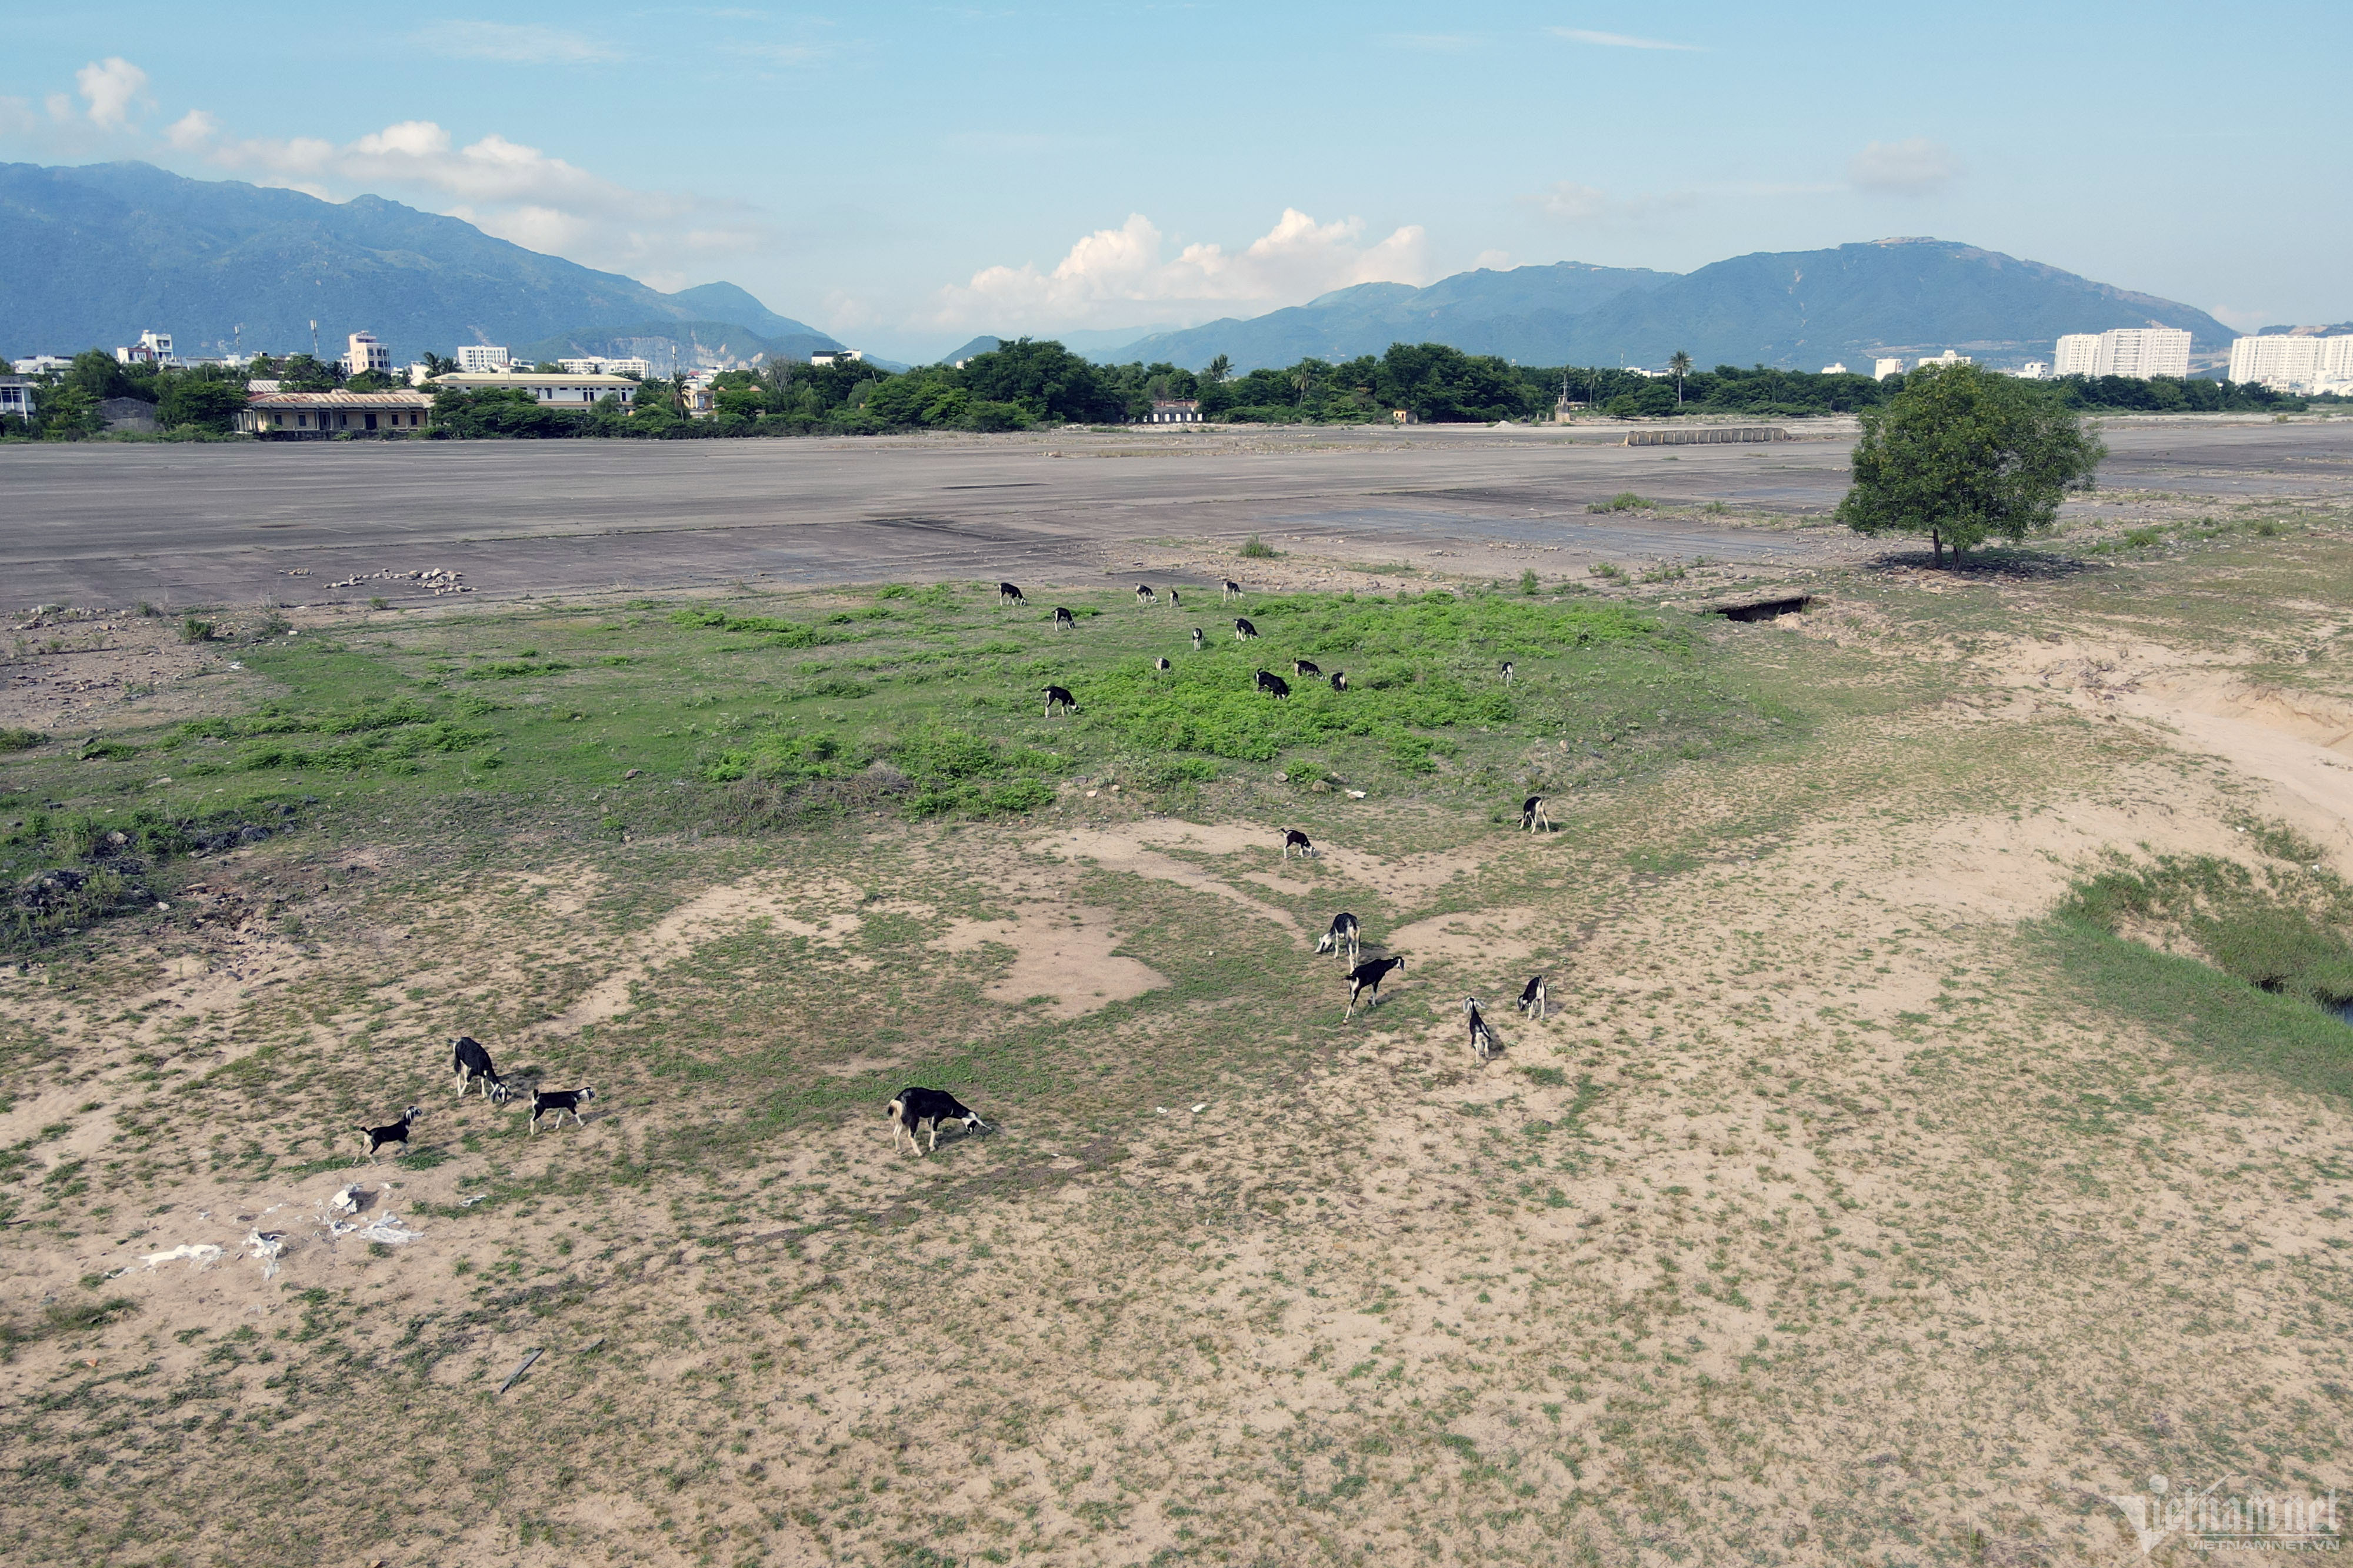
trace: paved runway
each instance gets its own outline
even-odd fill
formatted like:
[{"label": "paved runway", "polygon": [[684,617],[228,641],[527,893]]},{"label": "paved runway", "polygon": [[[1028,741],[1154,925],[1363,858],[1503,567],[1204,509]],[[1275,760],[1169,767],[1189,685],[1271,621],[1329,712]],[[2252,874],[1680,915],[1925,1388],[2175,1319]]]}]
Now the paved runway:
[{"label": "paved runway", "polygon": [[[37,446],[0,447],[0,605],[320,603],[397,593],[383,584],[331,592],[329,583],[357,574],[445,567],[485,595],[689,587],[754,577],[801,584],[994,576],[1075,586],[1124,574],[1140,556],[1198,542],[1220,552],[1254,531],[1320,553],[1375,561],[1505,542],[1552,548],[1548,571],[1591,559],[1706,554],[1729,562],[1789,561],[1831,547],[1823,538],[1693,517],[1643,521],[1584,509],[1623,489],[1682,506],[1721,500],[1735,514],[1782,520],[1827,514],[1845,489],[1852,424],[1798,424],[1804,439],[1767,445],[1630,448],[1615,444],[1623,427],[1113,432],[868,439]],[[2353,494],[2353,423],[2175,421],[2116,424],[2102,487],[2229,498]]]}]

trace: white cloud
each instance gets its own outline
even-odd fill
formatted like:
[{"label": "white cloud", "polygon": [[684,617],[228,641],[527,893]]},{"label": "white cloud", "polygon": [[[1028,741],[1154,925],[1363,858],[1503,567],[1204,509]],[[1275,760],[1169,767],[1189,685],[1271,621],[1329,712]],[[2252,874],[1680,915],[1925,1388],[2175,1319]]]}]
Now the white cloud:
[{"label": "white cloud", "polygon": [[1561,180],[1523,199],[1554,219],[1572,222],[1595,220],[1608,215],[1613,205],[1605,193],[1597,187]]},{"label": "white cloud", "polygon": [[617,51],[575,33],[543,26],[482,21],[453,21],[436,25],[417,35],[417,41],[431,51],[455,58],[531,64],[586,64],[617,62],[623,58]]},{"label": "white cloud", "polygon": [[166,140],[175,148],[189,149],[198,147],[216,137],[219,131],[219,123],[215,117],[201,110],[192,110],[165,131]]},{"label": "white cloud", "polygon": [[1609,32],[1551,26],[1547,30],[1555,37],[1588,46],[1683,52],[1701,52],[1698,46],[1645,38]]},{"label": "white cloud", "polygon": [[968,286],[943,289],[934,320],[939,326],[984,325],[1005,331],[1074,326],[1130,317],[1134,304],[1227,309],[1242,306],[1262,309],[1294,303],[1330,290],[1369,281],[1427,281],[1426,232],[1419,226],[1403,226],[1375,244],[1360,244],[1364,225],[1354,218],[1324,224],[1288,207],[1273,227],[1238,253],[1213,243],[1196,243],[1166,258],[1162,232],[1145,216],[1133,214],[1120,228],[1099,230],[1077,241],[1050,273],[1032,266],[988,268],[974,275]]},{"label": "white cloud", "polygon": [[1948,186],[1963,171],[1950,148],[1918,136],[1896,142],[1870,142],[1849,162],[1849,179],[1856,188],[1872,194],[1915,196],[1932,195]]},{"label": "white cloud", "polygon": [[677,193],[633,190],[495,132],[460,147],[447,130],[430,120],[401,121],[342,144],[317,138],[223,140],[213,116],[192,111],[167,132],[174,145],[215,165],[332,200],[366,191],[440,210],[516,244],[635,277],[678,277],[689,264],[754,250],[765,234],[747,212]]},{"label": "white cloud", "polygon": [[132,107],[147,100],[148,73],[119,57],[110,57],[104,60],[88,64],[75,74],[79,89],[88,105],[87,115],[90,122],[104,131],[126,130]]}]

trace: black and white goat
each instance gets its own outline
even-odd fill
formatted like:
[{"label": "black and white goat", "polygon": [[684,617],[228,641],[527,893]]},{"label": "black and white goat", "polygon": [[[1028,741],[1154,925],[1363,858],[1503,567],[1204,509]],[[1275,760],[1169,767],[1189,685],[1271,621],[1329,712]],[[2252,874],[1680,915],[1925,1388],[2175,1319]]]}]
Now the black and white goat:
[{"label": "black and white goat", "polygon": [[1483,1062],[1500,1048],[1486,1024],[1475,997],[1466,996],[1463,1002],[1471,1047],[1474,1058]]},{"label": "black and white goat", "polygon": [[1549,832],[1554,829],[1546,810],[1546,797],[1538,795],[1526,797],[1524,802],[1520,821],[1521,829],[1534,833],[1539,831]]},{"label": "black and white goat", "polygon": [[1343,911],[1335,916],[1328,929],[1319,938],[1316,949],[1317,954],[1332,953],[1353,964],[1360,961],[1360,921],[1352,912]]},{"label": "black and white goat", "polygon": [[1242,596],[1244,591],[1240,584],[1231,580],[1223,580],[1221,586],[1221,603],[1227,602],[1234,598]]},{"label": "black and white goat", "polygon": [[1181,608],[1181,602],[1179,591],[1174,587],[1168,590],[1167,596],[1169,606],[1173,609]]},{"label": "black and white goat", "polygon": [[1293,661],[1294,672],[1294,676],[1304,678],[1312,677],[1320,678],[1323,673],[1318,666],[1311,660],[1294,658]]},{"label": "black and white goat", "polygon": [[1164,657],[1156,657],[1154,662],[1154,667],[1156,671],[1165,673],[1170,671],[1173,668],[1169,660]]},{"label": "black and white goat", "polygon": [[1278,699],[1286,698],[1291,694],[1289,685],[1283,679],[1269,671],[1261,669],[1255,674],[1256,690]]},{"label": "black and white goat", "polygon": [[1256,639],[1260,634],[1252,623],[1245,617],[1236,617],[1233,623],[1235,634],[1240,640]]},{"label": "black and white goat", "polygon": [[448,1038],[452,1050],[452,1064],[458,1099],[462,1099],[474,1079],[481,1080],[483,1097],[494,1103],[502,1103],[510,1098],[511,1091],[496,1069],[486,1047],[470,1037],[453,1037]]},{"label": "black and white goat", "polygon": [[1000,605],[1009,604],[1016,605],[1027,605],[1023,592],[1018,585],[1008,582],[1000,582],[997,588],[997,593]]},{"label": "black and white goat", "polygon": [[1403,967],[1406,961],[1401,955],[1364,961],[1349,970],[1346,978],[1349,990],[1347,1009],[1344,1016],[1344,1024],[1351,1017],[1360,994],[1368,989],[1372,994],[1372,1000],[1367,1005],[1368,1010],[1378,1004],[1380,985],[1389,973]]},{"label": "black and white goat", "polygon": [[1201,651],[1205,645],[1205,635],[1201,628],[1196,627],[1191,630],[1191,639],[1193,647],[1196,651]]},{"label": "black and white goat", "polygon": [[1075,620],[1071,611],[1065,607],[1056,606],[1052,613],[1053,624],[1057,629],[1075,629]]},{"label": "black and white goat", "polygon": [[364,1155],[372,1164],[379,1150],[386,1145],[400,1144],[405,1152],[412,1124],[422,1113],[421,1109],[412,1105],[406,1110],[399,1121],[385,1126],[354,1128],[365,1142]]},{"label": "black and white goat", "polygon": [[1345,671],[1336,670],[1330,676],[1330,685],[1334,690],[1345,692],[1347,689],[1347,679]]},{"label": "black and white goat", "polygon": [[1067,689],[1058,685],[1050,685],[1043,689],[1045,700],[1045,716],[1050,718],[1059,705],[1066,713],[1074,714],[1077,710],[1073,694]]},{"label": "black and white goat", "polygon": [[1542,1019],[1546,1016],[1548,1009],[1548,997],[1544,975],[1540,973],[1532,976],[1514,1005],[1523,1012],[1536,1019]]},{"label": "black and white goat", "polygon": [[[911,1086],[903,1089],[888,1106],[886,1113],[892,1121],[894,1153],[902,1133],[919,1157],[935,1150],[941,1127],[951,1121],[962,1122],[967,1130],[987,1131],[987,1125],[980,1117],[947,1091]],[[917,1133],[923,1122],[931,1122],[929,1150],[918,1145]]]},{"label": "black and white goat", "polygon": [[1317,852],[1308,836],[1302,831],[1294,828],[1287,828],[1284,833],[1282,855],[1287,861],[1295,848],[1303,858],[1316,857]]},{"label": "black and white goat", "polygon": [[1504,684],[1509,685],[1513,683],[1515,672],[1513,661],[1505,660],[1500,665],[1500,674]]},{"label": "black and white goat", "polygon": [[1157,603],[1157,596],[1149,585],[1139,584],[1134,592],[1139,607]]},{"label": "black and white goat", "polygon": [[569,1112],[577,1126],[586,1126],[579,1107],[596,1097],[593,1088],[585,1086],[575,1090],[548,1090],[534,1087],[531,1102],[530,1131],[534,1133],[543,1114],[552,1114],[555,1126],[560,1127],[563,1117]]}]

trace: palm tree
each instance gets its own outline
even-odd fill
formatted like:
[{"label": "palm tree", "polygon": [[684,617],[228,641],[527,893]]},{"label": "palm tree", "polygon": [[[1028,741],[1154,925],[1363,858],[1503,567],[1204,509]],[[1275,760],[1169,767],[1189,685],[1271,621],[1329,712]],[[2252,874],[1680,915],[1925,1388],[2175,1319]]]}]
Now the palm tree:
[{"label": "palm tree", "polygon": [[1687,352],[1679,349],[1672,355],[1668,367],[1677,379],[1677,406],[1682,405],[1683,378],[1691,372],[1693,362]]}]

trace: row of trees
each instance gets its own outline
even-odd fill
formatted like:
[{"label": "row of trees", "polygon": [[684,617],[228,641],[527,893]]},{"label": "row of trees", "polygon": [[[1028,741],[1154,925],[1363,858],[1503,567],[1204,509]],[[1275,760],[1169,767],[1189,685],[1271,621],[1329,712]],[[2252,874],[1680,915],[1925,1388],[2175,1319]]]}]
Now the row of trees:
[{"label": "row of trees", "polygon": [[77,355],[68,368],[36,379],[30,419],[0,416],[0,435],[70,440],[99,433],[104,426],[100,405],[108,399],[131,398],[155,405],[157,419],[164,427],[222,435],[233,429],[237,415],[246,405],[246,373],[219,366],[167,367],[147,363],[120,363],[105,351],[90,350]]}]

